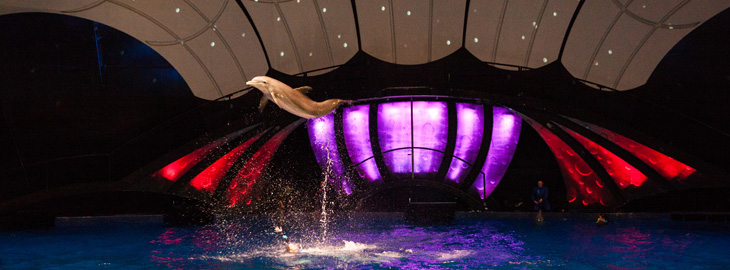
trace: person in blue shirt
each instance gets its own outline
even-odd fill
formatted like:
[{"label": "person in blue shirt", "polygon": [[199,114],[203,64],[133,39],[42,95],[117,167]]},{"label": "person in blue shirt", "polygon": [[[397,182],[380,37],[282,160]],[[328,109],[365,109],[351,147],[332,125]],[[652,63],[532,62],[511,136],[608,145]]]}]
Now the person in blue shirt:
[{"label": "person in blue shirt", "polygon": [[535,205],[534,208],[535,211],[542,210],[546,211],[550,211],[550,205],[547,199],[548,197],[548,188],[544,186],[543,185],[543,181],[538,181],[537,186],[533,188],[532,194],[532,198]]}]

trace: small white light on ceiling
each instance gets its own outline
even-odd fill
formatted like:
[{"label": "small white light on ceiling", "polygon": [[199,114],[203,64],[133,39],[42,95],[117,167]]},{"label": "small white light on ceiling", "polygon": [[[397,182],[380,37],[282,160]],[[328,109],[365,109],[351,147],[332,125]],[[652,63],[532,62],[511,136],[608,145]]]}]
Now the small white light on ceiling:
[{"label": "small white light on ceiling", "polygon": [[543,62],[546,63],[547,63],[548,59],[547,58],[543,58]]},{"label": "small white light on ceiling", "polygon": [[448,45],[452,44],[451,43],[450,40],[447,40],[446,43]]},{"label": "small white light on ceiling", "polygon": [[216,46],[215,45],[215,42],[211,42],[210,45],[212,47]]},{"label": "small white light on ceiling", "polygon": [[553,16],[557,16],[557,12],[553,12]]},{"label": "small white light on ceiling", "polygon": [[300,3],[300,0],[297,0],[297,3]]},{"label": "small white light on ceiling", "polygon": [[674,29],[673,26],[669,26],[670,31],[671,30]]},{"label": "small white light on ceiling", "polygon": [[600,64],[597,62],[595,62],[595,66],[598,66]]},{"label": "small white light on ceiling", "polygon": [[532,25],[535,26],[536,24],[535,20],[534,22],[533,20]]},{"label": "small white light on ceiling", "polygon": [[643,6],[642,4],[642,8],[646,8],[646,7],[645,3]]},{"label": "small white light on ceiling", "polygon": [[180,12],[180,8],[176,8],[175,12],[178,13]]},{"label": "small white light on ceiling", "polygon": [[524,34],[523,36],[522,34],[521,39],[524,40],[525,38]]},{"label": "small white light on ceiling", "polygon": [[608,54],[612,54],[612,50],[608,50]]},{"label": "small white light on ceiling", "polygon": [[341,38],[341,34],[338,34],[337,38],[340,39]]},{"label": "small white light on ceiling", "polygon": [[385,11],[385,6],[381,6],[381,11]]},{"label": "small white light on ceiling", "polygon": [[280,56],[284,57],[282,56],[284,56],[284,52],[282,52],[284,51],[280,52]]},{"label": "small white light on ceiling", "polygon": [[313,54],[312,52],[309,52],[309,53],[310,58]]},{"label": "small white light on ceiling", "polygon": [[407,11],[407,15],[410,16],[411,15],[411,11]]},{"label": "small white light on ceiling", "polygon": [[478,39],[476,36],[474,39],[475,44],[476,43],[478,43]]},{"label": "small white light on ceiling", "polygon": [[246,33],[242,33],[242,37],[245,37],[246,35]]},{"label": "small white light on ceiling", "polygon": [[475,14],[477,11],[477,9],[474,9]]},{"label": "small white light on ceiling", "polygon": [[327,9],[325,8],[323,8],[322,11],[324,13],[326,13]]},{"label": "small white light on ceiling", "polygon": [[279,17],[277,17],[277,21],[280,21],[282,19]]},{"label": "small white light on ceiling", "polygon": [[348,46],[346,42],[345,44],[344,42],[343,47],[347,48],[347,46]]}]

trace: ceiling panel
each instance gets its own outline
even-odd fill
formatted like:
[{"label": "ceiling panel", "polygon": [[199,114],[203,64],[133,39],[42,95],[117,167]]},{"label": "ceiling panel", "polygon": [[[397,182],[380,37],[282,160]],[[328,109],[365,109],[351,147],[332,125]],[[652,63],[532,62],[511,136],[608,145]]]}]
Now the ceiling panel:
[{"label": "ceiling panel", "polygon": [[684,0],[642,0],[640,1],[633,1],[627,8],[628,12],[642,19],[652,22],[658,22],[675,7],[682,2],[688,2]]},{"label": "ceiling panel", "polygon": [[527,59],[527,54],[535,34],[539,27],[538,21],[545,1],[509,1],[506,8],[498,43],[496,48],[497,52],[495,62],[505,64],[524,66]]},{"label": "ceiling panel", "polygon": [[529,60],[522,65],[534,68],[538,68],[553,62],[557,59],[566,31],[577,6],[579,1],[548,1],[543,12],[543,14],[535,34],[534,41],[529,52]]},{"label": "ceiling panel", "polygon": [[[245,15],[240,9],[235,1],[229,1],[228,6],[216,23],[216,29],[225,39],[239,65],[234,68],[241,68],[244,74],[240,76],[246,81],[256,76],[265,75],[269,68],[261,45],[253,29]],[[236,88],[241,89],[246,87],[245,84]]]},{"label": "ceiling panel", "polygon": [[[464,0],[433,0],[432,33],[431,41],[432,45],[429,61],[438,60],[454,52],[462,46],[462,42],[466,1]],[[474,38],[466,39],[466,42],[475,42]],[[477,38],[476,42],[480,41]]]},{"label": "ceiling panel", "polygon": [[638,21],[625,13],[624,12],[618,20],[602,44],[590,66],[585,79],[589,81],[602,82],[607,86],[614,87],[614,83],[622,69],[634,52],[635,48],[640,45],[645,36],[650,33],[652,27]]},{"label": "ceiling panel", "polygon": [[430,6],[430,1],[418,0],[392,0],[393,4],[393,11],[395,35],[395,48],[396,56],[395,63],[410,65],[428,63],[428,53],[431,47],[429,32],[431,11]]},{"label": "ceiling panel", "polygon": [[586,1],[576,19],[572,28],[564,49],[564,53],[561,60],[563,64],[570,73],[577,78],[584,79],[591,64],[595,54],[597,54],[603,41],[609,33],[615,23],[619,18],[621,10],[610,1]]},{"label": "ceiling panel", "polygon": [[394,62],[395,58],[393,38],[392,19],[392,6],[390,0],[356,0],[357,15],[360,32],[362,50],[370,55],[383,61]]},{"label": "ceiling panel", "polygon": [[477,38],[480,42],[476,43],[468,42],[464,45],[472,54],[482,61],[489,62],[495,62],[496,58],[495,48],[498,41],[499,33],[501,26],[501,20],[507,0],[500,1],[480,0],[472,0],[470,3],[468,19],[467,20],[467,39]]},{"label": "ceiling panel", "polygon": [[644,85],[654,70],[671,48],[693,29],[688,29],[657,29],[646,42],[637,52],[635,56],[630,63],[626,66],[626,70],[622,74],[622,76],[616,85],[611,85],[615,88],[620,90],[631,89],[639,85]]},{"label": "ceiling panel", "polygon": [[177,34],[181,39],[185,39],[194,35],[207,27],[207,22],[190,6],[182,0],[156,1],[115,0],[129,6],[144,14],[153,18],[165,27]]},{"label": "ceiling panel", "polygon": [[682,6],[682,8],[674,13],[666,22],[666,24],[679,25],[701,23],[706,21],[720,12],[730,7],[730,1],[724,0],[692,0],[689,4]]},{"label": "ceiling panel", "polygon": [[230,2],[236,5],[235,0],[185,0],[188,4],[190,6],[200,11],[207,19],[212,21],[221,11],[221,9],[229,7]]},{"label": "ceiling panel", "polygon": [[224,43],[212,29],[203,33],[197,38],[187,42],[186,43],[209,71],[221,92],[220,94],[224,95],[244,88],[245,82],[241,76],[231,55]]},{"label": "ceiling panel", "polygon": [[285,19],[277,7],[277,3],[263,2],[258,2],[242,0],[242,2],[252,18],[268,54],[272,68],[284,73],[291,74],[296,74],[302,71],[293,46],[293,42],[290,38],[290,34],[287,28]]},{"label": "ceiling panel", "polygon": [[333,65],[340,65],[350,60],[359,50],[357,33],[355,23],[351,2],[338,0],[314,0],[321,9],[326,8],[327,12],[321,14],[326,29],[328,41],[331,49]]},{"label": "ceiling panel", "polygon": [[325,16],[327,12],[322,12],[322,9],[315,9],[315,2],[311,0],[302,0],[300,1],[294,1],[284,2],[280,4],[281,9],[291,32],[296,50],[296,55],[301,63],[302,71],[312,70],[320,68],[327,67],[332,65],[329,48],[328,48],[322,21],[320,19],[320,13]]}]

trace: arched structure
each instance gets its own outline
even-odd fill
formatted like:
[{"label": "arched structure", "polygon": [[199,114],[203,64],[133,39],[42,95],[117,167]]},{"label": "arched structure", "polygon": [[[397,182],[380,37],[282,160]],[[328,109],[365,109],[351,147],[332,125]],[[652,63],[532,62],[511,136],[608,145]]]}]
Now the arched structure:
[{"label": "arched structure", "polygon": [[210,1],[188,0],[162,1],[89,0],[79,1],[38,1],[11,0],[0,3],[0,14],[31,12],[59,13],[97,21],[127,33],[153,48],[178,70],[196,96],[211,100],[243,90],[248,79],[274,70],[291,75],[317,70],[322,73],[345,63],[360,51],[391,63],[408,65],[430,63],[464,48],[481,60],[506,69],[518,67],[538,68],[557,61],[562,63],[573,76],[601,89],[629,90],[644,84],[659,62],[680,39],[714,15],[730,6],[730,2],[719,0],[625,1],[614,0],[600,1],[537,1],[437,0],[417,1],[395,0],[357,0],[345,1],[323,0],[220,0]]},{"label": "arched structure", "polygon": [[519,139],[522,120],[512,111],[498,105],[476,99],[466,99],[437,96],[400,96],[355,101],[352,105],[345,106],[328,115],[308,121],[309,135],[317,161],[337,188],[347,194],[358,193],[372,193],[371,189],[378,189],[385,185],[403,181],[412,182],[424,181],[452,187],[482,199],[488,197],[500,181],[509,166]]}]

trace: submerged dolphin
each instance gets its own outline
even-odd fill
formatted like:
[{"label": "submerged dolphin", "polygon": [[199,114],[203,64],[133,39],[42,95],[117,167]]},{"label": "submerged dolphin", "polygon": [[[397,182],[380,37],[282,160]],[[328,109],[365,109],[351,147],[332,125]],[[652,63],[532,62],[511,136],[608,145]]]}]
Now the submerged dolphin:
[{"label": "submerged dolphin", "polygon": [[272,101],[282,109],[287,111],[295,115],[308,119],[320,117],[328,114],[338,107],[341,103],[349,103],[349,100],[331,99],[320,102],[316,102],[307,97],[305,93],[309,92],[312,88],[308,86],[305,86],[294,89],[287,85],[275,79],[265,76],[258,76],[245,83],[260,90],[264,95],[261,99],[259,110],[262,112],[268,100]]}]

